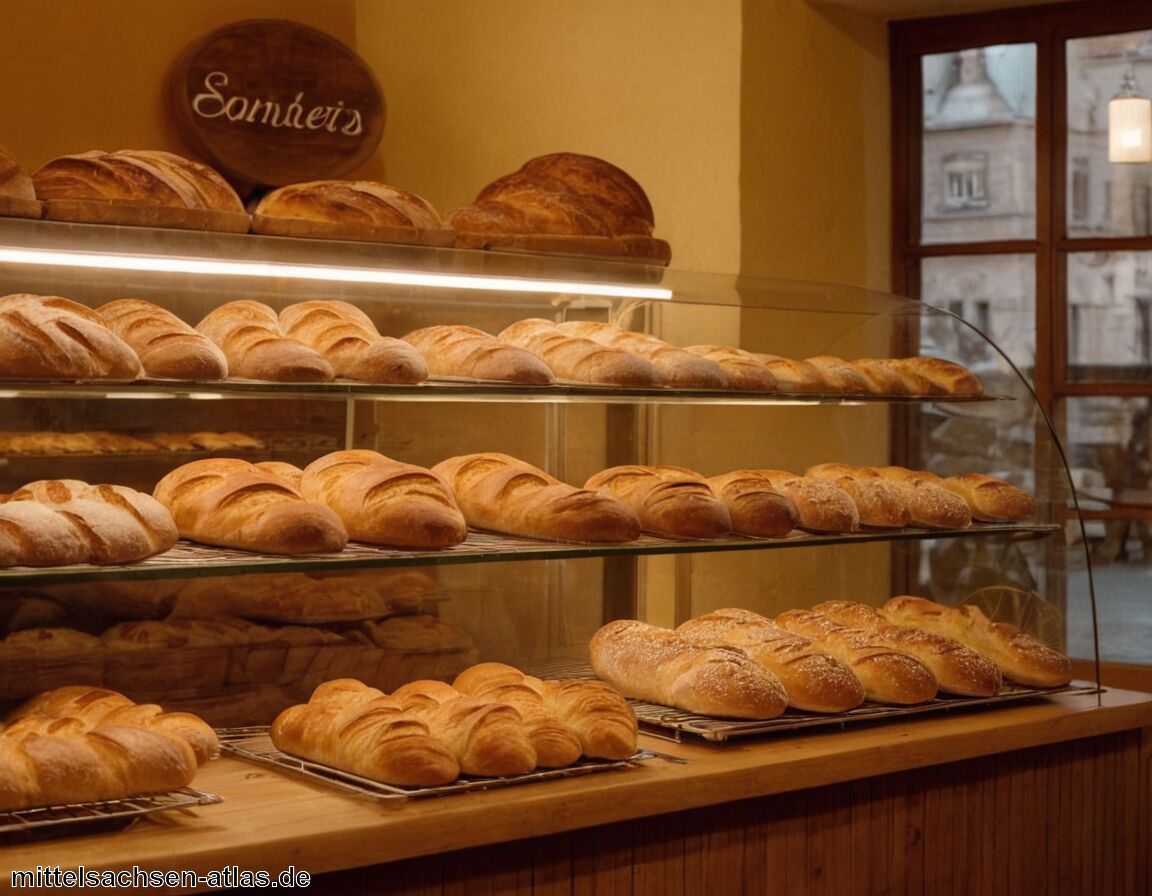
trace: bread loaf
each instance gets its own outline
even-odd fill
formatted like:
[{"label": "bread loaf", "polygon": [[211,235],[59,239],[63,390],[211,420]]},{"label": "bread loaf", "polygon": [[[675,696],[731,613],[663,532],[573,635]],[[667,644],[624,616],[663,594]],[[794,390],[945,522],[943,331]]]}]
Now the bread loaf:
[{"label": "bread loaf", "polygon": [[707,481],[713,492],[728,508],[733,531],[743,535],[765,538],[783,537],[793,530],[800,521],[799,512],[793,500],[770,485],[767,480],[748,471],[737,471],[717,476],[709,477]]},{"label": "bread loaf", "polygon": [[937,386],[925,375],[902,363],[902,359],[890,358],[861,358],[851,363],[869,382],[876,393],[897,396],[925,396],[943,393],[943,389]]},{"label": "bread loaf", "polygon": [[546,768],[562,768],[575,763],[582,754],[582,745],[574,730],[562,722],[556,712],[547,705],[544,698],[544,684],[540,679],[525,675],[514,667],[502,663],[488,662],[471,666],[456,676],[452,686],[463,694],[483,700],[510,705],[520,714],[535,752],[537,765]]},{"label": "bread loaf", "polygon": [[797,528],[817,533],[830,532],[836,533],[856,531],[861,521],[856,506],[849,495],[831,483],[820,479],[801,476],[785,470],[735,470],[725,476],[730,480],[742,480],[746,489],[752,489],[759,480],[765,487],[783,494],[793,502],[798,514]]},{"label": "bread loaf", "polygon": [[891,623],[925,629],[957,640],[992,660],[999,668],[1004,677],[1022,685],[1044,688],[1064,686],[1070,682],[1072,673],[1070,658],[1013,626],[992,621],[975,605],[949,607],[916,596],[896,596],[886,602],[880,610],[884,618]]},{"label": "bread loaf", "polygon": [[0,144],[0,196],[5,196],[27,201],[36,201],[35,189],[31,178],[11,152],[5,147]]},{"label": "bread loaf", "polygon": [[727,506],[713,492],[707,481],[698,474],[684,468],[665,465],[621,465],[602,470],[588,479],[584,488],[616,498],[635,513],[644,531],[666,536],[692,538],[721,538],[731,533],[732,525]]},{"label": "bread loaf", "polygon": [[714,360],[672,345],[654,336],[624,329],[615,325],[591,321],[566,321],[556,327],[564,334],[593,340],[603,345],[628,351],[649,361],[659,372],[662,385],[673,388],[724,389],[728,388],[728,378],[719,364]]},{"label": "bread loaf", "polygon": [[751,353],[731,347],[713,344],[686,346],[686,350],[714,361],[722,368],[727,380],[727,388],[739,391],[770,392],[778,391],[779,383],[774,373],[759,359]]},{"label": "bread loaf", "polygon": [[873,469],[837,463],[824,463],[808,468],[804,477],[828,481],[849,495],[856,507],[861,527],[873,528],[899,528],[908,525],[912,517],[899,485],[886,479]]},{"label": "bread loaf", "polygon": [[196,325],[196,329],[215,343],[226,356],[230,375],[250,379],[290,382],[323,382],[332,380],[335,375],[331,365],[316,351],[303,343],[284,334],[275,311],[265,304],[252,300],[236,300],[224,304],[211,311]]},{"label": "bread loaf", "polygon": [[855,601],[834,600],[817,603],[812,610],[825,616],[838,625],[865,630],[891,648],[913,655],[927,666],[937,679],[940,691],[963,696],[985,697],[997,694],[1000,689],[1002,677],[998,667],[987,657],[956,640],[925,629],[890,624],[876,608]]},{"label": "bread loaf", "polygon": [[459,544],[467,536],[467,524],[448,486],[439,476],[419,466],[399,462],[369,449],[330,452],[305,467],[299,489],[304,498],[331,508],[342,519],[351,540],[416,549],[437,549]]},{"label": "bread loaf", "polygon": [[189,380],[220,380],[228,376],[228,363],[221,349],[206,336],[163,307],[141,299],[124,298],[101,305],[97,311],[110,330],[126,342],[138,355],[145,373],[150,376]]},{"label": "bread loaf", "polygon": [[651,362],[628,351],[601,344],[593,340],[564,333],[553,322],[538,318],[531,318],[518,321],[502,330],[498,336],[501,341],[531,351],[543,360],[558,379],[635,388],[650,388],[658,385],[661,376]]},{"label": "bread loaf", "polygon": [[871,391],[870,383],[859,370],[843,359],[835,356],[823,355],[805,358],[803,363],[815,369],[819,374],[829,393],[853,395],[866,394]]},{"label": "bread loaf", "polygon": [[940,358],[921,356],[898,359],[897,368],[904,374],[910,373],[927,379],[930,385],[928,394],[940,394],[960,396],[975,396],[983,393],[982,383],[972,371],[960,364]]},{"label": "bread loaf", "polygon": [[764,720],[778,717],[787,707],[787,693],[777,677],[738,648],[727,646],[698,646],[672,631],[634,620],[621,619],[608,623],[595,633],[589,643],[590,662],[597,676],[626,696],[703,715],[739,719]]},{"label": "bread loaf", "polygon": [[939,686],[936,678],[925,664],[908,653],[891,648],[886,642],[865,630],[838,625],[828,618],[810,610],[794,609],[776,616],[776,623],[787,630],[810,639],[815,646],[844,661],[862,683],[867,699],[875,702],[902,705],[922,703],[935,697]]},{"label": "bread loaf", "polygon": [[526,462],[501,453],[479,453],[450,458],[435,465],[431,470],[448,483],[469,525],[481,529],[532,538],[589,543],[616,543],[634,540],[640,535],[640,524],[633,512],[616,499],[601,493],[568,485]]},{"label": "bread loaf", "polygon": [[963,499],[967,505],[973,519],[985,522],[1000,522],[1022,520],[1034,516],[1038,508],[1036,500],[1026,492],[1001,479],[989,475],[976,473],[965,473],[941,478],[936,484]]},{"label": "bread loaf", "polygon": [[543,681],[545,703],[578,737],[583,755],[590,758],[620,761],[631,758],[637,752],[638,724],[634,709],[620,693],[604,682],[576,679]]},{"label": "bread loaf", "polygon": [[53,159],[31,174],[37,196],[41,200],[65,199],[129,201],[149,205],[244,214],[244,208],[237,194],[218,172],[206,165],[168,152],[149,150],[122,150],[111,152],[95,150]]},{"label": "bread loaf", "polygon": [[208,458],[177,467],[159,480],[153,496],[170,511],[182,537],[203,543],[275,554],[323,553],[342,550],[347,540],[347,531],[336,513],[326,506],[307,501],[296,491],[281,481],[261,472],[247,461],[231,458]]},{"label": "bread loaf", "polygon": [[413,384],[425,381],[430,373],[423,357],[412,345],[398,338],[381,336],[369,316],[350,303],[332,300],[312,300],[286,306],[278,315],[284,334],[303,343],[325,358],[338,376],[362,382],[386,384]]},{"label": "bread loaf", "polygon": [[781,357],[770,354],[754,353],[753,356],[765,366],[776,379],[779,391],[789,393],[819,393],[831,391],[820,370],[814,365],[806,361]]},{"label": "bread loaf", "polygon": [[546,363],[532,352],[500,340],[485,331],[465,325],[435,325],[408,333],[402,338],[422,354],[432,375],[508,382],[525,385],[546,385],[554,382],[553,373]]},{"label": "bread loaf", "polygon": [[537,757],[524,721],[517,710],[507,704],[492,702],[464,695],[444,682],[436,681],[415,681],[395,690],[392,695],[406,710],[427,723],[432,734],[442,742],[456,759],[462,772],[470,775],[502,777],[529,773],[537,766]]},{"label": "bread loaf", "polygon": [[370,779],[400,786],[429,787],[451,783],[459,776],[459,766],[447,748],[432,736],[426,724],[403,710],[398,701],[356,681],[344,679],[325,682],[316,688],[308,702],[287,708],[276,717],[268,731],[273,744],[281,751]]},{"label": "bread loaf", "polygon": [[842,660],[814,647],[811,640],[780,628],[770,619],[749,611],[733,608],[725,608],[687,620],[676,629],[677,634],[699,646],[723,643],[739,648],[774,674],[784,687],[789,705],[799,710],[815,712],[843,712],[854,708],[864,701],[865,694],[861,682]]},{"label": "bread loaf", "polygon": [[10,294],[0,298],[0,377],[36,379],[135,379],[144,372],[139,359],[129,345],[112,332],[100,316],[89,308],[61,297],[24,294]]},{"label": "bread loaf", "polygon": [[267,193],[256,206],[254,214],[265,217],[285,218],[353,226],[368,231],[384,229],[407,228],[422,230],[443,228],[440,215],[426,200],[405,190],[381,182],[358,180],[318,180],[282,186]]},{"label": "bread loaf", "polygon": [[965,500],[940,486],[940,477],[925,471],[916,471],[898,466],[878,466],[865,469],[876,473],[882,478],[897,485],[902,500],[909,513],[909,524],[928,528],[961,529],[971,527],[972,515]]}]

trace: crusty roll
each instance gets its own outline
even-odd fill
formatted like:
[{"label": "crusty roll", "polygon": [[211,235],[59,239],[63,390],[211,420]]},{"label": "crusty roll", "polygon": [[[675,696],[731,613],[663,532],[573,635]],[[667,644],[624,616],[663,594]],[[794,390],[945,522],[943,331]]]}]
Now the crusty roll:
[{"label": "crusty roll", "polygon": [[904,705],[922,703],[936,696],[939,682],[924,663],[908,653],[894,649],[868,631],[839,625],[827,617],[809,610],[795,609],[780,614],[775,619],[776,623],[787,630],[810,639],[815,646],[844,661],[862,683],[867,699],[874,702]]},{"label": "crusty roll", "polygon": [[620,619],[602,626],[592,637],[589,644],[590,662],[597,675],[625,696],[704,715],[740,719],[764,720],[778,717],[787,707],[787,693],[777,677],[738,648],[727,646],[699,646],[672,631],[634,620]]},{"label": "crusty roll", "polygon": [[1003,676],[1019,684],[1036,687],[1059,687],[1069,683],[1072,675],[1071,663],[1068,657],[1013,626],[992,621],[975,605],[949,607],[916,596],[896,596],[887,601],[880,610],[884,618],[891,623],[925,629],[957,640],[992,660],[1000,669]]},{"label": "crusty roll", "polygon": [[733,531],[743,535],[766,538],[783,537],[793,530],[799,522],[800,516],[795,503],[791,498],[776,489],[764,478],[745,471],[735,471],[730,473],[709,477],[707,481],[714,493],[728,507]]},{"label": "crusty roll", "polygon": [[567,321],[558,325],[558,329],[567,335],[591,339],[601,344],[631,352],[648,360],[659,371],[662,385],[674,388],[727,389],[728,378],[719,364],[711,359],[672,345],[652,335],[631,331],[612,324],[589,321]]},{"label": "crusty roll", "polygon": [[537,766],[537,756],[524,721],[519,712],[512,706],[465,695],[443,681],[417,680],[395,690],[392,696],[409,712],[427,723],[432,734],[444,744],[456,759],[462,772],[472,775],[502,777],[529,773]]},{"label": "crusty roll", "polygon": [[354,226],[368,230],[410,228],[422,230],[443,228],[439,213],[423,198],[394,186],[380,182],[359,180],[318,180],[282,186],[267,193],[256,206],[254,214],[265,217],[286,218]]},{"label": "crusty roll", "polygon": [[770,619],[744,609],[725,608],[687,620],[676,629],[677,634],[701,646],[722,642],[739,648],[777,676],[786,691],[789,705],[799,710],[817,712],[845,712],[863,703],[865,695],[861,682],[842,660],[814,647],[811,640],[780,628]]},{"label": "crusty roll", "polygon": [[464,325],[433,325],[409,333],[402,337],[422,355],[433,375],[509,382],[524,385],[545,385],[553,383],[555,378],[551,370],[543,360],[532,352],[504,341],[480,329]]},{"label": "crusty roll", "polygon": [[575,679],[543,681],[545,702],[578,737],[583,755],[590,758],[616,760],[628,759],[637,752],[638,724],[635,712],[625,698],[606,682]]},{"label": "crusty roll", "polygon": [[865,467],[860,475],[867,475],[867,471],[874,472],[884,479],[897,485],[902,500],[909,513],[909,524],[927,528],[962,529],[972,526],[972,514],[965,499],[941,487],[941,477],[926,471],[917,471],[898,466]]},{"label": "crusty roll", "polygon": [[650,388],[659,384],[660,374],[651,362],[626,350],[604,345],[593,340],[563,333],[554,322],[539,318],[529,318],[512,323],[498,334],[499,340],[532,352],[542,359],[558,379],[634,388]]},{"label": "crusty roll", "polygon": [[728,388],[739,391],[772,392],[780,389],[777,378],[765,363],[749,352],[728,346],[712,344],[686,346],[686,350],[715,361],[722,369],[727,379]]},{"label": "crusty roll", "polygon": [[640,535],[640,524],[632,510],[610,496],[566,484],[524,461],[499,453],[477,453],[450,458],[435,465],[431,470],[448,483],[469,525],[481,529],[532,538],[591,543],[616,543],[634,540]]},{"label": "crusty roll", "polygon": [[10,294],[0,298],[0,377],[37,379],[44,378],[85,379],[133,379],[141,375],[143,368],[135,352],[125,341],[115,334],[94,310],[62,297],[25,294]]},{"label": "crusty roll", "polygon": [[398,701],[355,680],[337,679],[320,684],[313,692],[308,702],[287,708],[275,718],[268,733],[278,750],[374,780],[399,786],[430,787],[452,783],[459,775],[459,765],[447,747],[431,735],[428,725],[403,709]]},{"label": "crusty roll", "polygon": [[155,498],[171,512],[182,537],[203,543],[276,554],[322,553],[342,550],[347,540],[347,530],[337,514],[326,506],[305,500],[300,494],[282,481],[262,472],[249,462],[232,458],[209,458],[188,463],[171,471],[158,482],[153,493]]},{"label": "crusty roll", "polygon": [[817,533],[830,532],[852,532],[859,528],[859,513],[850,496],[830,482],[779,470],[757,470],[734,470],[725,476],[734,480],[744,480],[746,489],[754,487],[757,481],[763,482],[765,486],[788,497],[796,507],[798,516],[797,528]]},{"label": "crusty roll", "polygon": [[693,538],[721,538],[731,533],[732,525],[728,507],[715,495],[707,481],[697,473],[684,468],[666,465],[621,465],[602,470],[589,478],[583,487],[616,498],[635,513],[643,530],[660,535]]},{"label": "crusty roll", "polygon": [[211,311],[196,325],[196,329],[214,342],[223,352],[227,358],[230,375],[244,378],[288,382],[323,382],[332,380],[335,375],[331,365],[316,351],[298,340],[285,335],[275,311],[269,306],[253,300],[236,300],[224,304]]},{"label": "crusty roll", "polygon": [[776,379],[779,391],[789,393],[819,393],[831,391],[821,371],[814,365],[807,361],[787,358],[771,354],[753,353],[754,357],[768,369]]},{"label": "crusty roll", "polygon": [[963,696],[984,697],[997,694],[1001,686],[1002,676],[999,669],[990,659],[955,639],[924,629],[889,623],[877,608],[855,601],[834,600],[817,603],[812,610],[823,615],[840,625],[865,630],[893,649],[909,653],[928,666],[937,679],[940,691]]},{"label": "crusty roll", "polygon": [[363,382],[386,384],[413,384],[425,381],[429,374],[428,366],[422,355],[411,345],[403,340],[380,335],[370,317],[350,303],[334,300],[313,300],[291,304],[280,312],[279,319],[284,334],[303,343],[325,358],[338,376]]},{"label": "crusty roll", "polygon": [[167,550],[175,545],[178,537],[176,525],[169,511],[149,495],[118,485],[93,485],[77,480],[37,480],[0,499],[0,565],[56,566],[74,563],[115,564],[135,562]]},{"label": "crusty roll", "polygon": [[521,716],[536,754],[536,765],[547,768],[561,768],[576,763],[582,752],[582,744],[574,730],[565,724],[544,699],[544,684],[540,679],[526,675],[514,667],[503,663],[489,662],[472,665],[458,674],[452,685],[463,694],[483,700],[506,704],[516,709]]},{"label": "crusty roll", "polygon": [[106,303],[98,308],[97,312],[111,330],[136,351],[146,373],[151,376],[190,380],[221,380],[228,376],[228,362],[222,350],[206,336],[163,307],[142,299],[126,298]]},{"label": "crusty roll", "polygon": [[377,452],[363,449],[331,452],[314,461],[304,469],[299,488],[304,499],[331,507],[344,523],[350,539],[369,543],[421,549],[436,549],[458,544],[467,536],[467,524],[447,484],[437,475],[422,467],[397,461]]},{"label": "crusty roll", "polygon": [[873,469],[837,463],[824,463],[809,467],[804,477],[828,481],[849,495],[856,506],[861,526],[873,528],[898,528],[908,525],[911,519],[911,512],[904,499],[901,488],[896,483],[888,481]]},{"label": "crusty roll", "polygon": [[870,393],[871,389],[869,382],[862,373],[842,358],[828,355],[820,355],[804,359],[804,364],[809,365],[817,371],[825,384],[828,393],[853,395]]},{"label": "crusty roll", "polygon": [[977,473],[966,473],[940,478],[937,484],[948,491],[961,497],[968,506],[973,519],[986,522],[1000,522],[1026,519],[1035,515],[1038,508],[1036,500],[1026,492],[1001,479],[989,475]]},{"label": "crusty roll", "polygon": [[56,158],[48,162],[31,175],[40,200],[67,199],[129,201],[149,205],[244,214],[244,207],[237,194],[219,173],[205,164],[164,151],[125,149],[113,152],[95,150]]}]

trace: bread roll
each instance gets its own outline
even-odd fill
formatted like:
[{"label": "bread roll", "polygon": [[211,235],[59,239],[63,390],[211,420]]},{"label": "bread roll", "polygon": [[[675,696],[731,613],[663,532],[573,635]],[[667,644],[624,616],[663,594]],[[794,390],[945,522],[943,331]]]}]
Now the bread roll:
[{"label": "bread roll", "polygon": [[727,507],[714,493],[706,480],[698,474],[684,468],[665,465],[621,465],[602,470],[588,479],[584,488],[614,497],[635,513],[643,530],[663,536],[694,538],[721,538],[732,533],[732,523]]},{"label": "bread roll", "polygon": [[634,540],[640,535],[640,524],[633,512],[614,498],[588,489],[580,489],[562,482],[524,461],[499,453],[479,453],[450,458],[435,465],[431,470],[448,483],[469,525],[481,529],[532,538],[589,543],[616,543]]},{"label": "bread roll", "polygon": [[135,379],[144,371],[134,350],[110,329],[101,317],[89,308],[62,297],[25,294],[10,294],[0,298],[0,377],[36,379]]},{"label": "bread roll", "polygon": [[443,786],[457,779],[459,766],[447,747],[431,735],[427,724],[405,711],[397,701],[356,681],[344,679],[326,682],[316,688],[308,702],[287,708],[276,717],[268,731],[273,744],[281,751],[387,784],[415,787]]},{"label": "bread roll", "polygon": [[798,514],[797,528],[818,533],[830,532],[834,533],[851,532],[858,529],[860,522],[858,510],[849,495],[831,483],[820,479],[801,476],[786,470],[736,470],[726,475],[729,480],[742,480],[746,490],[754,487],[757,481],[764,483],[765,487],[783,494],[793,502]]},{"label": "bread roll", "polygon": [[318,180],[282,186],[267,193],[256,206],[254,214],[266,217],[285,218],[354,226],[369,231],[382,229],[409,228],[420,230],[439,229],[443,227],[439,214],[426,200],[405,190],[380,182],[359,180]]},{"label": "bread roll", "polygon": [[877,473],[880,477],[897,485],[902,500],[909,513],[909,523],[914,526],[948,529],[964,529],[971,526],[972,514],[965,500],[942,487],[940,477],[925,471],[916,471],[898,466],[878,466],[864,469]]},{"label": "bread roll", "polygon": [[327,553],[342,550],[347,541],[347,531],[336,513],[327,507],[307,500],[286,484],[260,471],[246,461],[230,458],[209,458],[177,467],[158,481],[153,496],[171,512],[181,536],[197,542],[273,554]]},{"label": "bread roll", "polygon": [[856,507],[861,527],[873,528],[902,528],[911,522],[911,512],[906,503],[899,485],[884,478],[873,469],[836,463],[823,463],[809,468],[804,474],[806,478],[820,479],[829,482],[849,495]]},{"label": "bread roll", "polygon": [[782,629],[770,619],[745,610],[726,608],[689,619],[676,628],[677,634],[699,646],[722,643],[739,648],[770,671],[779,679],[787,694],[788,704],[798,710],[816,712],[843,712],[854,708],[864,701],[865,695],[861,682],[843,661],[813,646],[811,640]]},{"label": "bread roll", "polygon": [[638,724],[634,710],[624,697],[608,684],[599,681],[568,679],[543,681],[545,703],[578,737],[583,755],[590,758],[620,761],[631,758],[637,752]]},{"label": "bread roll", "polygon": [[997,694],[1000,689],[1002,676],[996,665],[988,658],[954,639],[923,629],[889,623],[877,608],[859,602],[835,600],[821,602],[812,607],[813,611],[824,615],[838,625],[865,630],[891,648],[913,655],[927,666],[937,679],[940,691],[961,696],[985,697]]},{"label": "bread roll", "polygon": [[515,322],[501,331],[498,337],[501,341],[530,351],[542,359],[558,379],[633,388],[651,388],[659,384],[660,375],[652,363],[628,351],[604,345],[587,338],[565,334],[553,322],[538,318],[530,318]]},{"label": "bread roll", "polygon": [[634,620],[621,619],[602,626],[589,641],[590,662],[597,676],[626,696],[703,715],[739,719],[764,720],[778,717],[787,707],[787,693],[777,677],[738,648],[726,646],[700,647],[672,631]]},{"label": "bread roll", "polygon": [[948,607],[916,596],[896,596],[887,601],[881,609],[883,617],[891,623],[925,629],[957,640],[992,660],[999,668],[1004,677],[1022,685],[1044,688],[1065,686],[1071,681],[1072,670],[1069,658],[1011,625],[992,621],[975,605]]},{"label": "bread roll", "polygon": [[727,346],[711,344],[687,346],[686,350],[714,361],[721,367],[727,379],[728,388],[739,391],[772,392],[779,390],[779,383],[774,373],[752,353]]},{"label": "bread roll", "polygon": [[961,497],[967,505],[973,519],[985,522],[1001,522],[1027,519],[1035,515],[1038,508],[1036,500],[1026,492],[1005,481],[989,475],[976,473],[966,473],[942,478],[936,483],[948,491]]},{"label": "bread roll", "polygon": [[553,373],[546,363],[532,352],[500,340],[492,335],[474,327],[459,325],[435,325],[408,333],[403,338],[423,356],[433,375],[509,382],[524,385],[547,385],[554,382]]},{"label": "bread roll", "polygon": [[264,304],[253,300],[236,300],[224,304],[211,311],[196,325],[196,329],[215,343],[226,355],[230,375],[250,379],[289,382],[324,382],[332,380],[335,375],[331,365],[317,352],[302,342],[284,335],[276,311]]},{"label": "bread roll", "polygon": [[784,537],[796,527],[800,519],[799,512],[793,500],[770,485],[767,480],[748,471],[737,471],[717,476],[709,477],[707,481],[713,492],[728,507],[733,531],[743,535],[765,538]]},{"label": "bread roll", "polygon": [[381,336],[369,316],[350,303],[332,300],[314,300],[295,303],[284,308],[278,316],[284,334],[303,343],[325,358],[338,376],[362,382],[385,384],[412,384],[424,382],[430,373],[423,357],[412,345],[398,338]]},{"label": "bread roll", "polygon": [[304,499],[328,506],[341,518],[351,540],[416,549],[437,549],[459,544],[467,536],[467,524],[448,486],[439,476],[419,466],[400,462],[371,450],[346,450],[326,454],[305,467],[299,489]]},{"label": "bread roll", "polygon": [[590,339],[603,345],[628,351],[649,361],[659,372],[662,385],[672,388],[713,389],[727,389],[728,378],[719,364],[714,360],[672,345],[654,336],[629,330],[610,324],[591,321],[567,321],[558,325],[558,329],[566,335]]},{"label": "bread roll", "polygon": [[124,298],[101,305],[97,311],[110,330],[126,342],[136,353],[149,376],[189,380],[221,380],[228,376],[228,363],[223,351],[206,336],[163,307],[141,299]]},{"label": "bread roll", "polygon": [[838,625],[827,617],[809,610],[794,609],[780,614],[775,619],[777,624],[789,631],[810,639],[815,646],[844,661],[862,683],[867,699],[875,702],[902,705],[922,703],[935,697],[939,684],[928,667],[912,655],[892,648],[882,639],[865,630]]}]

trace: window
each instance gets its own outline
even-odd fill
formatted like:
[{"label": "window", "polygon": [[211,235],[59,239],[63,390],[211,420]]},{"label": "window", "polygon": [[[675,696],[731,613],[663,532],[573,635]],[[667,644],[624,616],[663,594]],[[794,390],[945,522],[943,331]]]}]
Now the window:
[{"label": "window", "polygon": [[[1148,423],[1152,401],[1152,164],[1112,164],[1107,157],[1108,104],[1130,69],[1146,94],[1152,93],[1152,3],[1112,0],[1101,3],[1059,5],[893,23],[891,30],[894,155],[894,289],[956,313],[990,336],[1031,383],[1060,433],[1078,489],[1103,512],[1087,523],[1097,593],[1110,595],[1100,614],[1102,660],[1152,665],[1152,615],[1145,605],[1152,586],[1152,455]],[[942,333],[920,332],[922,352],[944,352],[993,380],[1004,361],[979,343],[944,345]],[[1087,607],[1069,605],[1070,632],[1090,631]],[[1084,644],[1071,644],[1074,655],[1089,656]],[[1070,568],[1064,577],[1073,584],[1082,571]]]}]

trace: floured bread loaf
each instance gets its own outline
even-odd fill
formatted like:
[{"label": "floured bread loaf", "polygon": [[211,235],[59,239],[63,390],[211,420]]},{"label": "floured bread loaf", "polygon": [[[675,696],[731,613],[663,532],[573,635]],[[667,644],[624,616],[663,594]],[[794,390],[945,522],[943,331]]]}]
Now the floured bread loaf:
[{"label": "floured bread loaf", "polygon": [[420,196],[384,183],[370,181],[320,180],[283,186],[270,192],[261,199],[255,210],[255,215],[352,225],[368,230],[384,228],[438,229],[444,227],[440,216],[433,206]]}]

